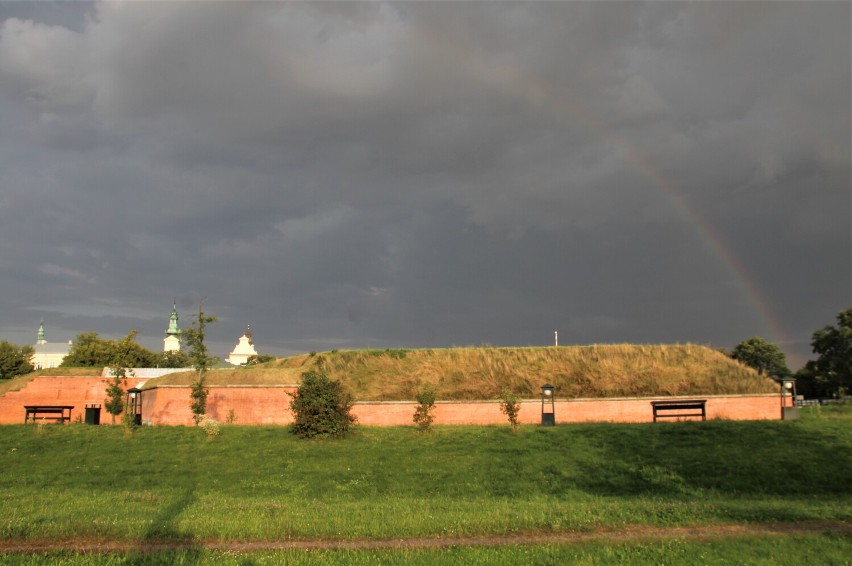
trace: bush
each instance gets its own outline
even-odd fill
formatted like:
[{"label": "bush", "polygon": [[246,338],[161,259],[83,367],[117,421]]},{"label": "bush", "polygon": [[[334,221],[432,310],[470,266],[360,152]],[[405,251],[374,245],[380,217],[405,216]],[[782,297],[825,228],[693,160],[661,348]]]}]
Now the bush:
[{"label": "bush", "polygon": [[507,417],[511,426],[513,431],[517,430],[519,423],[520,402],[515,394],[511,392],[507,392],[503,394],[503,399],[500,404],[500,409]]},{"label": "bush", "polygon": [[254,366],[267,363],[276,359],[274,356],[266,354],[260,354],[256,355],[248,356],[247,361],[241,366],[247,367]]},{"label": "bush", "polygon": [[220,436],[221,432],[219,423],[215,420],[208,418],[204,418],[200,424],[205,433],[208,440],[212,440]]},{"label": "bush", "polygon": [[302,382],[290,402],[290,407],[294,414],[293,432],[302,438],[323,437],[336,437],[345,434],[356,421],[350,411],[353,404],[352,396],[344,389],[340,382],[330,380],[324,370],[320,368],[309,370],[302,374]]},{"label": "bush", "polygon": [[421,392],[416,395],[416,400],[418,404],[413,415],[413,420],[423,432],[429,431],[434,420],[434,416],[432,413],[436,400],[436,392],[434,388],[430,386],[426,386]]}]

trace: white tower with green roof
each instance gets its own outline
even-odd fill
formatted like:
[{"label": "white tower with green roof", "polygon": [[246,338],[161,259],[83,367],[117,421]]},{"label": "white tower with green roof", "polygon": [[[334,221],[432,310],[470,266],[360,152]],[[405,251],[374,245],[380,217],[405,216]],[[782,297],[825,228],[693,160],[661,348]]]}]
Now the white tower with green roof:
[{"label": "white tower with green roof", "polygon": [[33,354],[30,362],[36,369],[51,368],[58,367],[69,352],[73,342],[61,343],[49,343],[46,339],[44,321],[42,318],[37,333],[37,339],[36,343],[33,347]]},{"label": "white tower with green roof", "polygon": [[181,332],[178,326],[178,314],[176,308],[176,301],[175,301],[171,312],[169,325],[166,331],[166,335],[164,339],[164,352],[176,351],[180,351],[180,336]]},{"label": "white tower with green roof", "polygon": [[44,319],[41,319],[40,325],[37,334],[37,344],[42,345],[47,343],[45,336]]}]

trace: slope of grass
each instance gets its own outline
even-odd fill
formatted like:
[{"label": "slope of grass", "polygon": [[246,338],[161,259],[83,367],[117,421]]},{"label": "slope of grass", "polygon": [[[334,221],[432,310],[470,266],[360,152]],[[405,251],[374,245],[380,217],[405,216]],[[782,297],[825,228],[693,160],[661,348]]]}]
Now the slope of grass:
[{"label": "slope of grass", "polygon": [[51,368],[49,369],[40,369],[30,373],[10,379],[0,379],[0,396],[10,391],[17,391],[22,389],[31,381],[36,377],[45,376],[80,377],[100,377],[102,368]]},{"label": "slope of grass", "polygon": [[36,377],[41,376],[81,377],[100,377],[104,368],[100,367],[77,367],[67,368],[63,367],[61,368],[47,368],[35,370],[31,375]]},{"label": "slope of grass", "polygon": [[[250,368],[211,371],[208,380],[210,384],[244,383],[251,384],[298,384],[302,371],[321,362],[332,378],[342,381],[358,400],[410,400],[427,384],[435,386],[439,399],[495,399],[508,390],[522,397],[538,397],[542,383],[555,384],[558,397],[601,397],[777,393],[777,385],[711,347],[688,345],[602,345],[550,348],[474,348],[336,351],[296,356]],[[193,373],[168,375],[149,382],[147,387],[163,384],[189,384],[195,378]]]},{"label": "slope of grass", "polygon": [[119,540],[142,541],[341,539],[386,539],[404,537],[450,537],[532,532],[589,531],[630,527],[852,520],[852,489],[847,478],[852,465],[852,420],[848,411],[828,420],[809,410],[801,421],[745,422],[714,421],[632,425],[592,424],[549,427],[523,426],[516,435],[507,427],[438,427],[428,435],[409,427],[384,428],[360,427],[349,438],[333,441],[300,441],[283,427],[224,427],[221,438],[209,442],[200,428],[145,427],[128,438],[119,427],[6,425],[0,435],[0,540]]},{"label": "slope of grass", "polygon": [[[264,365],[254,366],[256,367],[219,369],[211,370],[206,373],[205,381],[207,385],[287,385],[298,384],[301,380],[301,373],[307,369]],[[197,379],[197,373],[192,371],[169,374],[147,381],[142,389],[149,389],[156,386],[167,385],[189,385]]]},{"label": "slope of grass", "polygon": [[10,391],[18,391],[24,388],[35,376],[33,373],[9,379],[0,380],[0,396],[1,396]]}]

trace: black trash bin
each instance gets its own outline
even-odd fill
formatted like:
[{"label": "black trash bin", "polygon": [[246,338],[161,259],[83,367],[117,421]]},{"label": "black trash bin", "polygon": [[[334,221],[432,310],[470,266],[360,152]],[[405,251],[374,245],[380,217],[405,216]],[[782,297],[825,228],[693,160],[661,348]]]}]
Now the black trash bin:
[{"label": "black trash bin", "polygon": [[101,405],[97,404],[85,404],[85,423],[91,425],[100,425],[100,419]]}]

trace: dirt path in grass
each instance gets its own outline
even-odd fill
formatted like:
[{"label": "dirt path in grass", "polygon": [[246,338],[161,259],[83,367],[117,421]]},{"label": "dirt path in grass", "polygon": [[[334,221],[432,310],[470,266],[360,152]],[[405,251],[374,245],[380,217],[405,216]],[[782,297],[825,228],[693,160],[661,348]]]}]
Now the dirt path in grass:
[{"label": "dirt path in grass", "polygon": [[377,540],[368,539],[350,540],[306,540],[238,542],[203,541],[146,541],[138,542],[82,540],[48,541],[0,541],[0,552],[23,553],[42,553],[59,550],[67,550],[86,553],[125,552],[154,552],[201,549],[245,552],[287,550],[398,549],[441,548],[452,546],[492,546],[595,542],[624,542],[644,540],[683,539],[696,540],[746,536],[775,536],[824,533],[852,533],[852,524],[843,522],[822,522],[816,523],[705,526],[664,528],[644,527],[586,532],[534,533],[523,533],[499,536],[484,536],[437,538],[408,538]]}]

